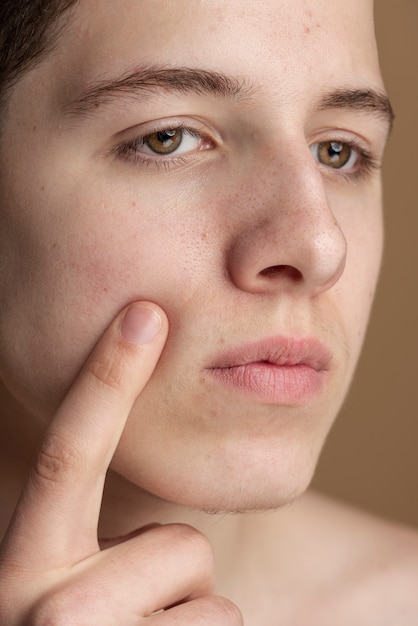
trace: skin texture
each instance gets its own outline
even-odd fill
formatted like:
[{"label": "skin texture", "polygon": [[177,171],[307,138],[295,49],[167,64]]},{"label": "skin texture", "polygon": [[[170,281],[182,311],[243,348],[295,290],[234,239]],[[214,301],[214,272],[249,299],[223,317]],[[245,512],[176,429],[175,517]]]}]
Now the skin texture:
[{"label": "skin texture", "polygon": [[[212,511],[263,511],[291,503],[306,490],[327,434],[345,397],[361,348],[380,265],[382,238],[380,165],[389,128],[389,110],[383,111],[383,87],[373,35],[372,4],[363,0],[276,2],[130,2],[82,0],[54,51],[16,84],[11,93],[0,143],[1,236],[0,311],[0,370],[4,404],[8,408],[6,459],[13,456],[16,485],[49,423],[48,434],[2,549],[3,595],[0,599],[5,624],[36,623],[61,614],[83,624],[142,623],[143,616],[186,599],[186,603],[151,618],[155,624],[193,623],[193,610],[204,624],[240,624],[241,616],[231,603],[210,596],[215,570],[207,540],[189,525],[154,528],[126,541],[111,539],[153,522],[187,522],[205,532],[214,547],[218,590],[245,608],[246,624],[267,624],[280,588],[282,619],[306,607],[314,586],[340,580],[366,566],[362,559],[348,565],[343,551],[318,580],[319,546],[326,506],[308,498],[295,515],[274,514],[272,522],[250,516],[230,518],[216,529],[203,515],[183,507]],[[224,351],[277,337],[320,343],[327,355],[318,390],[288,402],[267,400],[219,382],[210,370],[221,362]],[[155,87],[155,68],[192,68],[229,76],[229,94],[216,89]],[[120,337],[121,320],[129,303],[146,300],[148,308],[158,305],[162,321],[158,337],[145,348],[134,348],[137,325],[129,325],[128,342]],[[183,126],[188,128],[180,156],[151,154],[136,138]],[[146,67],[154,85],[134,94],[125,87],[115,95],[96,89]],[[351,147],[350,168],[337,169],[318,159],[317,145],[333,141]],[[295,556],[302,537],[312,538],[303,551],[317,565],[303,574]],[[376,93],[374,102],[342,103],[335,93]],[[101,553],[96,535],[104,475],[111,461],[100,521]],[[40,568],[44,574],[31,585],[23,605],[21,595]],[[286,537],[279,554],[276,537]],[[248,548],[240,570],[242,544]],[[259,613],[260,597],[269,615]],[[259,551],[256,539],[267,537]],[[367,152],[375,166],[367,167]]]},{"label": "skin texture", "polygon": [[[296,9],[271,3],[262,12],[249,5],[237,22],[235,3],[168,4],[156,15],[141,4],[117,11],[111,3],[83,2],[56,52],[20,82],[12,94],[2,146],[3,255],[16,272],[2,274],[1,373],[6,385],[42,421],[52,415],[80,367],[112,317],[129,302],[144,298],[158,303],[169,315],[171,334],[155,374],[133,410],[113,466],[123,475],[163,498],[210,509],[272,508],[305,490],[326,434],[344,398],[361,346],[379,266],[381,247],[380,182],[377,173],[352,184],[333,170],[319,167],[307,146],[343,133],[348,141],[358,136],[380,160],[388,127],[379,117],[341,109],[314,112],[325,90],[371,87],[383,90],[371,35],[371,6],[358,2],[354,10],[339,2],[330,13],[322,2],[316,10],[302,2]],[[214,382],[206,372],[223,350],[278,335],[316,338],[332,353],[324,392],[304,405],[288,407],[257,403]],[[101,102],[84,116],[72,114],[74,100],[92,83],[132,71],[142,64],[165,65],[173,57],[178,65],[218,70],[250,85],[238,99],[161,92],[147,100],[129,97],[113,102],[113,109]],[[209,142],[169,169],[130,163],[112,153],[117,145],[153,130],[153,119],[193,124]],[[173,18],[185,25],[179,30],[170,28]],[[321,58],[320,68],[312,73],[314,56]],[[225,474],[231,489],[217,487]],[[235,54],[246,40],[246,57]],[[170,34],[156,45],[160,32]],[[277,29],[287,37],[278,41]]]}]

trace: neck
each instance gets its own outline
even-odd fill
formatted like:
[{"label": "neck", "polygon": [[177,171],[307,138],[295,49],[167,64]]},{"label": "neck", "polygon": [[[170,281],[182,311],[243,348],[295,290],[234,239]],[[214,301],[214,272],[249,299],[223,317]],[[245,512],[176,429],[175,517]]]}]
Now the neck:
[{"label": "neck", "polygon": [[[246,603],[246,595],[251,585],[259,584],[260,571],[264,571],[266,576],[270,576],[284,581],[293,570],[294,555],[301,537],[306,535],[306,498],[309,506],[310,497],[304,498],[293,505],[282,508],[275,512],[260,512],[241,514],[226,513],[212,514],[194,510],[162,500],[140,489],[110,470],[104,495],[99,531],[99,536],[104,539],[114,539],[128,534],[135,530],[153,523],[167,524],[172,523],[182,523],[190,525],[204,534],[209,539],[214,553],[217,585],[216,592],[227,596],[235,597]],[[295,578],[300,581],[301,577],[299,563],[294,573]]]},{"label": "neck", "polygon": [[142,490],[112,471],[109,471],[103,500],[101,516],[99,527],[99,537],[105,539],[112,539],[126,535],[135,530],[153,523],[165,524],[176,523],[188,524],[207,536],[214,551],[218,574],[227,576],[230,565],[235,562],[242,548],[242,532],[247,516],[221,513],[217,514],[207,513],[162,500]]}]

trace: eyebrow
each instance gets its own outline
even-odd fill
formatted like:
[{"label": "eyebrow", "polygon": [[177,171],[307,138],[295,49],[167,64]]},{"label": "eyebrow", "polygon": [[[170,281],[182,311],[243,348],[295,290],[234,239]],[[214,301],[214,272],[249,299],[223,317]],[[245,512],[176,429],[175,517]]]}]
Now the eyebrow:
[{"label": "eyebrow", "polygon": [[88,87],[73,101],[65,106],[66,111],[71,115],[87,115],[103,105],[111,104],[113,100],[117,99],[122,96],[144,99],[158,91],[164,91],[181,94],[193,93],[201,95],[213,95],[221,98],[238,99],[250,96],[252,89],[245,81],[218,72],[185,67],[157,67],[153,66],[135,70],[120,77],[108,80],[97,81]]},{"label": "eyebrow", "polygon": [[[120,76],[109,80],[96,81],[88,86],[77,98],[65,106],[65,111],[72,116],[87,116],[106,105],[111,105],[113,101],[118,102],[121,97],[145,100],[156,92],[163,91],[180,94],[212,95],[220,98],[241,100],[255,95],[256,89],[248,81],[218,72],[198,68],[180,67],[151,66],[137,69]],[[371,113],[380,117],[391,127],[394,120],[393,109],[386,94],[373,89],[364,89],[340,88],[324,94],[320,100],[317,110],[342,109]]]},{"label": "eyebrow", "polygon": [[395,117],[394,112],[388,96],[383,92],[372,89],[338,89],[330,93],[323,96],[317,110],[340,109],[345,109],[353,111],[358,111],[366,113],[371,113],[380,117],[386,122],[391,130]]}]

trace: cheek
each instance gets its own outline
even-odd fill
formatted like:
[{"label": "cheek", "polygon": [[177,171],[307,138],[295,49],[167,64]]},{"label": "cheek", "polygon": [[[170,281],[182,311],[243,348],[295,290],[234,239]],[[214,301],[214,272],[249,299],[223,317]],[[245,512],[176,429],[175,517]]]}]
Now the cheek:
[{"label": "cheek", "polygon": [[350,224],[346,226],[345,231],[348,243],[348,251],[346,268],[342,279],[336,287],[336,295],[338,299],[340,308],[345,318],[345,332],[351,344],[355,364],[361,350],[368,322],[376,288],[381,264],[383,245],[383,226],[380,202],[375,199],[369,202],[365,211],[359,211],[356,219],[351,220]]},{"label": "cheek", "polygon": [[61,203],[59,217],[53,201],[34,207],[17,223],[10,226],[5,236],[12,243],[2,252],[1,309],[0,340],[0,374],[6,385],[26,404],[43,414],[52,412],[104,330],[119,310],[133,300],[150,299],[164,307],[169,314],[189,297],[196,283],[198,271],[199,246],[192,246],[192,224],[179,225],[179,220],[171,221],[155,216],[155,208],[136,206],[134,202],[113,204],[118,209],[111,209],[98,198],[93,200],[80,199],[67,207]]}]

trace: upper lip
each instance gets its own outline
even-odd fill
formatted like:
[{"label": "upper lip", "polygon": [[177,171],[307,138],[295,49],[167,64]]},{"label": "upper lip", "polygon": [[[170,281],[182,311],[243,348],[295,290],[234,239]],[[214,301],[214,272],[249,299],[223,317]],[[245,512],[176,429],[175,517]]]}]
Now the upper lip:
[{"label": "upper lip", "polygon": [[251,343],[230,348],[218,355],[208,369],[220,369],[237,367],[254,363],[266,363],[278,366],[288,366],[305,365],[319,371],[325,371],[329,369],[331,360],[331,352],[317,339],[310,337],[278,336],[274,336]]}]

